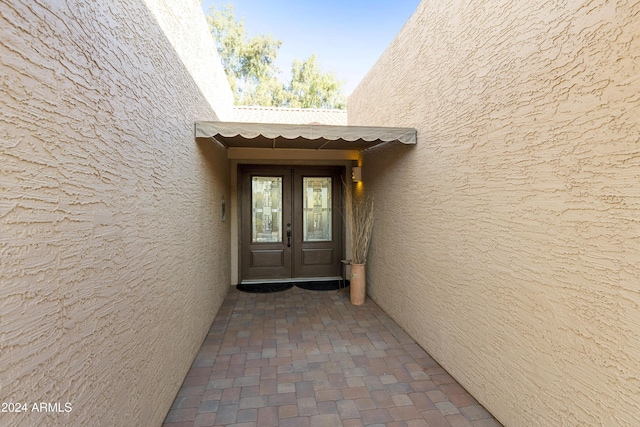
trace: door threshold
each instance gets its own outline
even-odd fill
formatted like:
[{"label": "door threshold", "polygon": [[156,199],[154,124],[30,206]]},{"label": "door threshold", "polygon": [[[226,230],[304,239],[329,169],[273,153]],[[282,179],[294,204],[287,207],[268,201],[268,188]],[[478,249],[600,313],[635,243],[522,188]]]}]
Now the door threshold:
[{"label": "door threshold", "polygon": [[281,279],[261,279],[243,280],[239,283],[244,284],[249,284],[272,283],[287,283],[294,282],[292,283],[301,282],[326,281],[329,280],[345,280],[339,276],[331,276],[329,277],[308,277]]}]

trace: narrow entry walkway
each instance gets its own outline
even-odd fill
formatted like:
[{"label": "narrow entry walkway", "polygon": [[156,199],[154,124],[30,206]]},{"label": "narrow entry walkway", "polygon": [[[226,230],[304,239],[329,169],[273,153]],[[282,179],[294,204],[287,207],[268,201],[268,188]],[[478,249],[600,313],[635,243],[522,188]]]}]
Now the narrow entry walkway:
[{"label": "narrow entry walkway", "polygon": [[251,294],[230,290],[165,420],[164,427],[201,426],[353,426],[494,427],[500,425],[485,409],[371,300],[358,307],[350,305],[347,291],[307,291],[295,287],[286,291],[272,294]]}]

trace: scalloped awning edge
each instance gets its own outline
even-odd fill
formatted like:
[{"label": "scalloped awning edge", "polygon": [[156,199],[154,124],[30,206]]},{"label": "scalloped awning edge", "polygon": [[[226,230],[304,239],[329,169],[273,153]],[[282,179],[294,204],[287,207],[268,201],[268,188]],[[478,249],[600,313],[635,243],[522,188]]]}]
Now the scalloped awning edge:
[{"label": "scalloped awning edge", "polygon": [[285,124],[201,121],[195,123],[195,138],[214,138],[226,147],[283,148],[363,150],[382,143],[397,142],[404,144],[413,145],[417,143],[417,130],[413,128],[395,127],[343,126],[312,124],[299,125],[295,124]]}]

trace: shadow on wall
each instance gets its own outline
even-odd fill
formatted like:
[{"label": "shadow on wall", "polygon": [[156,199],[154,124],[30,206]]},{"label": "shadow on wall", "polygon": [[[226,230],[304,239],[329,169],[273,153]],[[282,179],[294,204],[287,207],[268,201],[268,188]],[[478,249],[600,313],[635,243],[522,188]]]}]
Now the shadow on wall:
[{"label": "shadow on wall", "polygon": [[[0,104],[8,119],[4,132],[16,143],[0,152],[0,179],[16,205],[0,215],[6,258],[0,271],[0,299],[9,310],[2,313],[3,374],[0,397],[3,402],[23,400],[72,402],[71,414],[27,414],[9,419],[8,424],[158,424],[163,420],[203,340],[230,284],[229,223],[219,223],[219,202],[229,194],[228,160],[220,148],[197,146],[193,132],[193,122],[219,118],[194,78],[167,34],[162,31],[148,1],[125,2],[51,2],[47,5],[24,1],[0,3],[0,53],[11,85],[6,85]],[[178,2],[166,8],[169,15],[199,7],[191,2]]]},{"label": "shadow on wall", "polygon": [[[388,171],[402,170],[402,163],[408,161],[411,157],[411,153],[416,150],[420,142],[419,135],[417,144],[399,144],[391,143],[381,144],[368,149],[362,153],[363,159],[362,169],[364,186],[366,188],[368,180],[370,183],[373,177],[381,179],[385,179]],[[368,159],[376,159],[375,163],[368,161]],[[371,163],[375,164],[375,167],[368,167]]]}]

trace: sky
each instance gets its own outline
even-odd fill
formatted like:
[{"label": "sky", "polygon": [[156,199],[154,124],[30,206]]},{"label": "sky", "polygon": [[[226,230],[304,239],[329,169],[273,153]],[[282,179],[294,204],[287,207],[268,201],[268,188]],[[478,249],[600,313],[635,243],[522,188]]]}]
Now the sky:
[{"label": "sky", "polygon": [[202,9],[206,14],[210,6],[221,8],[227,4],[233,4],[236,20],[244,18],[245,28],[250,36],[258,34],[270,34],[275,38],[282,41],[276,64],[282,72],[281,78],[286,82],[290,77],[290,70],[294,59],[305,59],[315,53],[323,70],[335,73],[339,80],[344,81],[345,95],[349,95],[372,67],[416,9],[421,0],[226,0],[202,0]]}]

